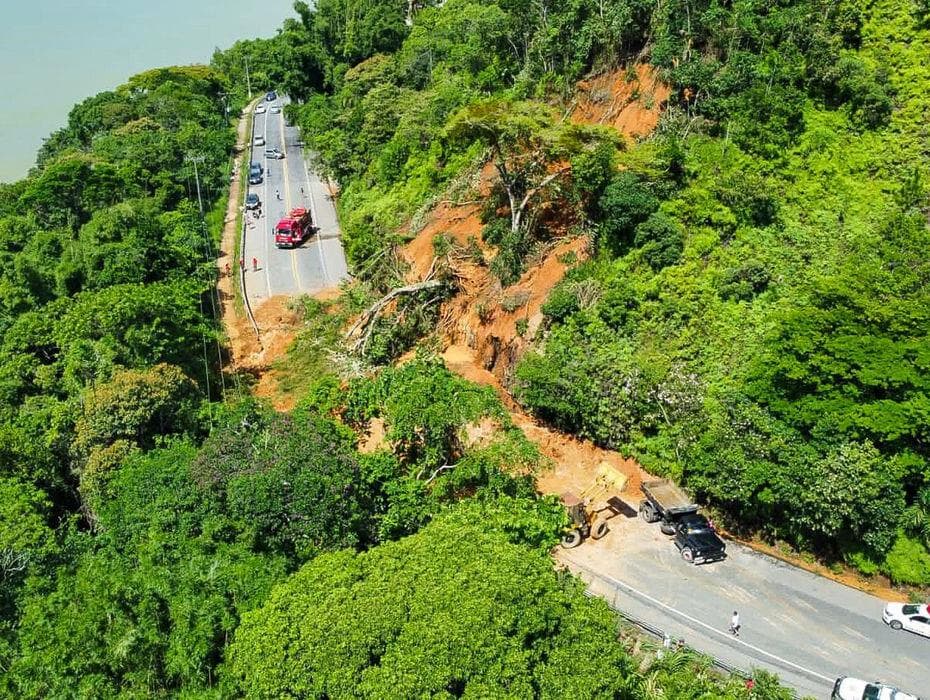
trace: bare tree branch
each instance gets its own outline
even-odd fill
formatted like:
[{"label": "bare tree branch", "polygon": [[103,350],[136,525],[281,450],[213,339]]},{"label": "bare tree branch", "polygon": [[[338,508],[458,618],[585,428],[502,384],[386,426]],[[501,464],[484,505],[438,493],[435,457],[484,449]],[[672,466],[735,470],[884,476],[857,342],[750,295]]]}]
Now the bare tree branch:
[{"label": "bare tree branch", "polygon": [[421,282],[393,289],[363,312],[346,334],[346,339],[349,340],[361,333],[354,344],[352,350],[358,352],[366,346],[374,327],[374,322],[384,309],[391,301],[399,296],[407,294],[413,294],[423,290],[436,288],[444,284],[442,280],[428,279]]},{"label": "bare tree branch", "polygon": [[[436,469],[433,473],[424,483],[424,485],[428,484],[436,478],[441,472],[446,471],[453,469],[458,466],[458,463],[450,465],[444,465]],[[421,475],[423,473],[421,470]]]}]

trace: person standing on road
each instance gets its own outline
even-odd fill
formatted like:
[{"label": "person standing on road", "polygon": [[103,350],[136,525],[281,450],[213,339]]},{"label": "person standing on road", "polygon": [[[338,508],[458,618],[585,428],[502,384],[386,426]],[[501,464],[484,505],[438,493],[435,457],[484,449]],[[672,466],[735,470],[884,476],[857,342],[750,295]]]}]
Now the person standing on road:
[{"label": "person standing on road", "polygon": [[740,626],[741,628],[740,617],[738,611],[734,611],[730,623],[729,630],[734,636],[738,637],[740,633]]},{"label": "person standing on road", "polygon": [[256,257],[252,257],[252,262],[253,272],[257,272],[258,270],[258,261]]},{"label": "person standing on road", "polygon": [[279,200],[281,199],[280,193],[278,189],[276,189],[275,192],[276,199]]}]

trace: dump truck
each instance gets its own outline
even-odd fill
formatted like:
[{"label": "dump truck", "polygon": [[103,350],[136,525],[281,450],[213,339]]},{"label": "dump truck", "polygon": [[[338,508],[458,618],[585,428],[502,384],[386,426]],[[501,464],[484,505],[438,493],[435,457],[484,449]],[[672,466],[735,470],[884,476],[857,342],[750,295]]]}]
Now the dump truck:
[{"label": "dump truck", "polygon": [[275,227],[274,232],[275,245],[279,248],[291,248],[301,244],[314,233],[316,229],[313,224],[310,212],[303,208],[296,208],[291,210],[289,214],[280,220]]},{"label": "dump truck", "polygon": [[690,563],[697,563],[713,561],[725,558],[725,544],[716,533],[705,516],[699,514],[699,506],[676,485],[667,480],[646,481],[640,486],[645,498],[640,504],[639,509],[641,517],[647,522],[651,523],[661,521],[660,527],[663,534],[674,536],[674,542],[683,559]]},{"label": "dump truck", "polygon": [[664,534],[674,534],[674,522],[683,516],[698,513],[699,507],[678,486],[666,480],[645,481],[640,487],[646,499],[640,503],[639,510],[641,517],[647,522],[652,523],[661,521],[661,528]]},{"label": "dump truck", "polygon": [[576,547],[589,537],[596,540],[606,535],[609,529],[606,520],[617,512],[613,497],[609,499],[608,494],[622,492],[627,480],[627,476],[606,462],[602,462],[597,469],[594,482],[579,495],[571,493],[564,494],[562,499],[572,523],[567,527],[561,539],[561,544],[565,549]]}]

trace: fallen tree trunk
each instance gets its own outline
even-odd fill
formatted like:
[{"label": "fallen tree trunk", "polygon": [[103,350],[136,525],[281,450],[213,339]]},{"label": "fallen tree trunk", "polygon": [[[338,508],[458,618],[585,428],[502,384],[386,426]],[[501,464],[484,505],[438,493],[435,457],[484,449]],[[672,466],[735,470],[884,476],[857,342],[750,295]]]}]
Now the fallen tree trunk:
[{"label": "fallen tree trunk", "polygon": [[440,280],[428,279],[421,282],[393,289],[363,312],[346,334],[346,339],[350,340],[354,337],[358,336],[352,347],[353,351],[357,352],[364,349],[372,332],[375,320],[390,302],[401,295],[412,294],[425,290],[440,287],[445,283]]}]

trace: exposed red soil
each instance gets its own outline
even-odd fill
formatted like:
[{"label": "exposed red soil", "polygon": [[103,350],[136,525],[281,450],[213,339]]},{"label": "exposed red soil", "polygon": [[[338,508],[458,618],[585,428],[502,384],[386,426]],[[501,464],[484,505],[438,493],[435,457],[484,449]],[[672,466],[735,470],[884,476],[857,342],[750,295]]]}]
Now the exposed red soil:
[{"label": "exposed red soil", "polygon": [[638,64],[628,70],[614,71],[580,82],[571,118],[575,122],[611,126],[624,135],[635,138],[649,135],[657,126],[664,106],[671,93],[670,87],[660,80],[654,68],[646,64]]},{"label": "exposed red soil", "polygon": [[[593,483],[598,466],[605,461],[628,477],[623,492],[633,504],[639,500],[641,482],[649,476],[635,460],[548,428],[521,411],[507,389],[512,371],[542,321],[541,308],[553,287],[563,278],[570,256],[582,261],[587,253],[585,240],[580,238],[553,239],[545,255],[524,274],[518,283],[504,290],[485,267],[458,255],[453,266],[461,291],[443,306],[440,326],[446,365],[462,377],[495,388],[514,422],[552,463],[552,468],[537,475],[537,487],[542,494],[578,494]],[[650,66],[638,65],[632,72],[617,71],[581,82],[570,118],[576,122],[609,125],[631,139],[648,135],[656,127],[670,92]],[[469,202],[458,205],[444,201],[435,208],[425,226],[403,251],[411,266],[411,279],[422,279],[432,265],[434,254],[433,240],[437,234],[445,235],[464,248],[476,243],[488,261],[496,252],[481,241],[480,203]],[[828,567],[756,540],[743,543],[794,565],[889,600],[904,600],[904,594],[880,578],[868,579],[846,569],[838,573]],[[496,171],[488,164],[481,173],[478,194],[483,199],[490,191]],[[517,322],[525,319],[527,327],[522,337],[517,331]]]},{"label": "exposed red soil", "polygon": [[[635,461],[544,426],[521,411],[505,387],[510,372],[528,343],[517,332],[517,321],[527,320],[526,337],[533,337],[541,319],[540,307],[566,270],[566,254],[573,253],[579,261],[587,254],[583,238],[554,240],[545,255],[516,284],[504,291],[485,268],[471,261],[458,259],[454,269],[460,280],[461,292],[443,307],[444,359],[449,369],[474,382],[495,388],[514,422],[553,465],[536,477],[540,493],[560,495],[580,492],[592,484],[599,464],[606,462],[629,477],[623,492],[632,503],[639,499],[640,483],[649,476]],[[277,410],[291,410],[296,399],[279,394],[273,363],[284,356],[299,329],[299,315],[288,307],[288,297],[269,298],[255,312],[261,332],[261,343],[247,319],[235,312],[231,279],[221,276],[219,287],[234,369],[252,374],[257,380],[254,393],[271,401]],[[621,70],[582,82],[570,117],[578,122],[610,125],[628,137],[644,136],[654,130],[670,92],[649,66],[635,66],[635,78]],[[420,279],[428,272],[434,257],[433,238],[442,233],[464,248],[474,241],[487,259],[492,259],[495,251],[481,241],[480,203],[442,203],[432,213],[428,223],[403,251],[411,266],[411,278]],[[905,600],[904,594],[880,578],[870,580],[849,571],[838,573],[824,566],[756,540],[743,543],[794,565],[889,600]],[[217,264],[222,272],[233,257],[239,190],[238,178],[232,182],[222,246]],[[383,421],[373,420],[358,447],[363,453],[383,448],[386,443]],[[488,196],[495,172],[489,164],[482,171],[478,190],[481,198]],[[469,440],[481,441],[492,429],[483,424],[469,427]],[[324,300],[336,299],[340,290],[331,288],[314,296]],[[240,121],[238,151],[243,150],[246,116]],[[500,305],[505,299],[521,303],[510,313]],[[479,316],[480,305],[487,311]]]},{"label": "exposed red soil", "polygon": [[606,462],[627,476],[628,480],[623,492],[638,500],[640,485],[645,474],[640,466],[633,460],[625,458],[616,452],[599,448],[591,443],[548,428],[521,411],[494,374],[480,367],[469,349],[461,345],[451,345],[443,352],[443,359],[450,370],[476,383],[493,387],[500,396],[509,412],[511,419],[538,448],[551,464],[551,468],[537,474],[537,488],[541,493],[562,496],[568,493],[579,494],[593,483],[596,470],[601,463]]},{"label": "exposed red soil", "polygon": [[370,420],[365,433],[359,436],[357,448],[360,453],[364,454],[368,454],[376,452],[388,446],[388,442],[386,436],[385,424],[383,418],[375,417]]},{"label": "exposed red soil", "polygon": [[234,301],[234,281],[231,275],[226,274],[227,269],[236,270],[234,251],[238,234],[237,221],[241,198],[241,182],[238,175],[244,162],[251,104],[242,113],[237,128],[237,142],[234,150],[235,154],[227,208],[224,220],[224,227],[216,264],[219,271],[218,292],[222,309],[223,322],[226,329],[232,356],[232,364],[235,369],[239,358],[250,355],[258,347],[251,328],[243,328]]},{"label": "exposed red soil", "polygon": [[[292,396],[282,396],[278,390],[278,383],[273,364],[276,360],[285,356],[300,327],[300,314],[290,307],[290,297],[279,295],[266,300],[253,311],[261,333],[261,344],[255,351],[239,360],[239,367],[253,375],[257,380],[253,392],[255,396],[268,400],[278,411],[290,411],[296,403],[296,398]],[[247,319],[241,319],[243,333],[251,332],[251,338],[256,337]]]},{"label": "exposed red soil", "polygon": [[[605,461],[628,476],[626,491],[638,495],[643,473],[639,464],[618,454],[546,428],[522,412],[507,390],[513,369],[542,322],[541,307],[573,261],[583,260],[587,254],[586,238],[562,236],[557,232],[568,229],[576,212],[542,203],[541,213],[552,236],[542,252],[516,284],[504,289],[488,268],[466,251],[477,247],[487,264],[497,252],[481,240],[480,200],[460,203],[440,202],[424,227],[402,251],[410,265],[410,281],[422,279],[433,264],[435,253],[433,242],[437,235],[444,235],[460,248],[449,260],[460,291],[442,307],[439,329],[445,349],[444,358],[451,370],[473,381],[494,387],[516,423],[552,462],[554,468],[537,476],[539,491],[561,495],[570,492],[579,493],[592,483],[598,466]],[[571,116],[574,121],[611,126],[630,139],[646,135],[655,128],[669,92],[649,66],[637,66],[632,71],[618,70],[580,83]],[[497,174],[492,165],[487,163],[480,174],[477,195],[481,201],[489,195]]]},{"label": "exposed red soil", "polygon": [[[570,259],[581,260],[587,255],[587,241],[582,238],[559,237],[559,231],[568,229],[575,214],[572,209],[544,203],[540,208],[551,237],[544,254],[533,264],[516,284],[504,289],[485,266],[463,254],[455,255],[453,270],[461,287],[459,293],[444,305],[439,327],[446,345],[463,345],[471,350],[480,368],[491,372],[506,386],[513,368],[542,321],[541,308],[552,289],[563,277]],[[579,92],[572,105],[571,118],[578,122],[611,126],[630,139],[645,136],[655,128],[670,92],[649,65],[638,65],[628,69],[617,70],[579,83]],[[410,265],[410,280],[421,280],[432,265],[435,252],[433,242],[437,235],[444,235],[463,250],[477,246],[487,262],[494,258],[495,250],[481,241],[480,202],[489,195],[496,176],[494,167],[489,163],[482,169],[477,190],[478,200],[462,203],[442,202],[434,209],[427,224],[406,246],[403,253]]]}]

